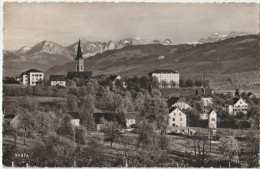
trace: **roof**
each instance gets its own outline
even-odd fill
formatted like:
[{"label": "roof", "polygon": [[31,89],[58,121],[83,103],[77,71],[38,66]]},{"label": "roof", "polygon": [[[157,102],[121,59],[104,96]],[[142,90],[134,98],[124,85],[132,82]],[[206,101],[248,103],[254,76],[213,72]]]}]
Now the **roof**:
[{"label": "roof", "polygon": [[234,100],[228,100],[226,103],[230,105],[233,105],[234,104]]},{"label": "roof", "polygon": [[212,109],[207,113],[209,114],[213,113],[211,112],[213,111],[217,112],[213,109]]},{"label": "roof", "polygon": [[12,119],[16,116],[13,114],[7,114],[9,115],[5,115],[4,118],[5,119]]},{"label": "roof", "polygon": [[65,75],[50,75],[50,81],[66,81],[66,79]]},{"label": "roof", "polygon": [[137,115],[137,113],[135,112],[126,112],[125,114],[124,112],[125,118],[126,119],[136,119]]},{"label": "roof", "polygon": [[186,99],[183,97],[171,97],[170,100],[169,98],[167,102],[169,107],[170,107],[176,103],[179,102],[185,102],[186,104]]},{"label": "roof", "polygon": [[80,119],[80,117],[79,112],[69,112],[70,116],[74,119]]},{"label": "roof", "polygon": [[[212,93],[212,89],[206,88],[200,88],[196,89],[198,91],[198,95],[211,95]],[[205,93],[204,94],[204,92],[205,92]]]},{"label": "roof", "polygon": [[178,73],[178,72],[173,70],[169,70],[163,69],[165,70],[161,69],[157,69],[159,70],[155,70],[149,73],[149,74],[156,73]]},{"label": "roof", "polygon": [[125,121],[125,117],[124,113],[94,113],[93,116],[94,114],[95,122],[96,124],[100,124],[101,123],[101,119],[103,118],[108,121],[112,121],[115,120],[121,125],[125,127],[126,125]]},{"label": "roof", "polygon": [[120,75],[110,75],[109,78],[112,82],[113,81]]},{"label": "roof", "polygon": [[80,40],[79,39],[78,46],[77,55],[75,59],[75,60],[82,59],[82,55],[81,50]]},{"label": "roof", "polygon": [[20,75],[28,74],[32,72],[43,72],[36,69],[30,69],[26,71],[21,73]]},{"label": "roof", "polygon": [[179,109],[179,111],[185,114],[186,116],[186,113],[185,112],[180,110],[179,108],[175,107],[171,107],[170,109],[169,107],[169,113],[170,113],[175,110],[178,109]]},{"label": "roof", "polygon": [[75,78],[84,79],[88,79],[92,77],[92,71],[86,71],[84,72],[68,72],[66,76],[66,78],[71,80],[71,79]]},{"label": "roof", "polygon": [[169,98],[167,102],[169,107],[170,107],[174,104],[179,100],[179,97],[171,97],[170,100]]}]

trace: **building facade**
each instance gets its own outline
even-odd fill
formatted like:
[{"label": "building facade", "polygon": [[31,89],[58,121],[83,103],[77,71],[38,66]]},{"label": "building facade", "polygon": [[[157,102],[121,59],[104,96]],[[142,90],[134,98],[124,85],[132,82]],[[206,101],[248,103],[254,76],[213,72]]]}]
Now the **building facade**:
[{"label": "building facade", "polygon": [[213,105],[213,98],[209,97],[202,97],[201,100],[203,104],[204,107],[208,107]]},{"label": "building facade", "polygon": [[217,112],[216,114],[215,110],[212,109],[208,114],[208,127],[211,128],[217,128]]},{"label": "building facade", "polygon": [[20,83],[24,85],[27,85],[34,86],[38,84],[42,84],[42,83],[44,79],[44,73],[38,70],[34,69],[29,69],[31,70],[28,70],[20,74],[20,81],[21,79]]},{"label": "building facade", "polygon": [[170,108],[169,111],[169,116],[168,125],[174,127],[185,127],[187,126],[186,115],[186,114],[179,109],[177,108]]},{"label": "building facade", "polygon": [[242,112],[243,114],[247,114],[248,108],[248,104],[241,98],[233,98],[233,100],[227,102],[226,107],[226,111],[231,115],[235,116],[237,113]]},{"label": "building facade", "polygon": [[50,75],[50,80],[51,86],[55,86],[59,85],[60,86],[64,86],[65,88],[66,84],[66,79],[65,75]]},{"label": "building facade", "polygon": [[123,114],[125,115],[126,126],[127,128],[131,128],[131,126],[136,124],[136,121],[137,113],[133,112],[127,112]]},{"label": "building facade", "polygon": [[179,83],[180,77],[179,73],[177,71],[169,70],[156,70],[150,73],[148,74],[153,77],[157,77],[158,81],[159,81],[161,89],[162,88],[170,88],[179,87]]}]

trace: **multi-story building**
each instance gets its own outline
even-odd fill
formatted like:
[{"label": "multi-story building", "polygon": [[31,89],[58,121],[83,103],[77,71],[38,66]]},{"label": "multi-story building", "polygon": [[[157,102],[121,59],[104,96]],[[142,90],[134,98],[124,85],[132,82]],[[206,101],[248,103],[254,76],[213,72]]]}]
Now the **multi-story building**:
[{"label": "multi-story building", "polygon": [[247,114],[248,106],[248,104],[241,98],[233,98],[233,100],[227,101],[226,106],[226,111],[231,115],[235,115],[240,112],[244,113],[242,114]]},{"label": "multi-story building", "polygon": [[186,127],[187,125],[186,118],[186,114],[179,109],[175,107],[173,107],[169,109],[169,117],[168,124],[169,126],[178,127]]},{"label": "multi-story building", "polygon": [[57,86],[55,85],[64,86],[65,88],[66,84],[66,79],[65,75],[50,75],[50,78],[51,86]]},{"label": "multi-story building", "polygon": [[164,88],[168,88],[179,87],[179,81],[180,77],[178,72],[177,71],[169,70],[156,70],[148,74],[152,77],[157,77],[158,80],[160,84],[160,87]]},{"label": "multi-story building", "polygon": [[29,69],[31,70],[28,70],[20,74],[20,83],[24,85],[28,85],[33,86],[38,84],[42,84],[42,82],[44,79],[44,73],[38,70],[34,69]]}]

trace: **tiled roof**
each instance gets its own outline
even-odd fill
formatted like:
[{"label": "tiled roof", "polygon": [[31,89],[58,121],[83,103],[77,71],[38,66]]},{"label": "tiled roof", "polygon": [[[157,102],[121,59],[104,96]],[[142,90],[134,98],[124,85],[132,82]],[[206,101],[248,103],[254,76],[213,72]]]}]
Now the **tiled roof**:
[{"label": "tiled roof", "polygon": [[66,78],[72,80],[70,79],[76,78],[83,79],[87,79],[91,78],[92,74],[92,71],[87,71],[83,72],[68,72],[66,76]]},{"label": "tiled roof", "polygon": [[28,74],[32,72],[43,72],[36,69],[30,69],[26,71],[21,73],[20,76],[25,75],[23,74]]},{"label": "tiled roof", "polygon": [[109,78],[112,82],[113,81],[120,75],[110,75]]},{"label": "tiled roof", "polygon": [[74,119],[80,119],[80,117],[79,112],[69,112],[70,116]]},{"label": "tiled roof", "polygon": [[50,75],[50,81],[66,81],[66,79],[65,75]]},{"label": "tiled roof", "polygon": [[153,71],[149,73],[151,74],[154,73],[179,73],[176,71],[172,70],[168,70],[164,69],[166,70],[160,69],[156,70]]},{"label": "tiled roof", "polygon": [[136,119],[138,114],[135,112],[126,112],[125,114],[124,112],[125,118],[126,119]]}]

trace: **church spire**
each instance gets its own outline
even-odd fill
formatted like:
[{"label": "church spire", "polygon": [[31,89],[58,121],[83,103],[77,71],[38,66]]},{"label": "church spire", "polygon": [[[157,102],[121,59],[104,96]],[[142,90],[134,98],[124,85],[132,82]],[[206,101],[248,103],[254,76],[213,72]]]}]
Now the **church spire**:
[{"label": "church spire", "polygon": [[74,59],[77,60],[82,59],[81,47],[80,42],[80,38],[78,44],[77,57]]}]

